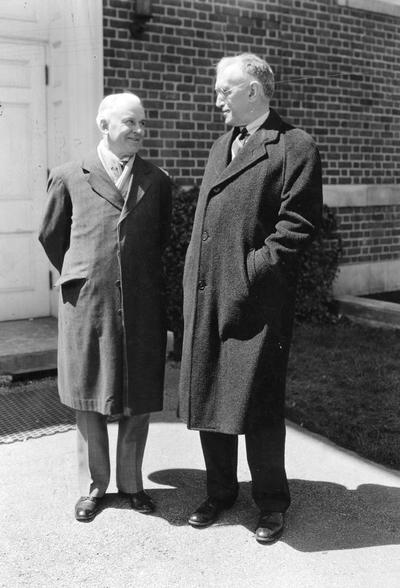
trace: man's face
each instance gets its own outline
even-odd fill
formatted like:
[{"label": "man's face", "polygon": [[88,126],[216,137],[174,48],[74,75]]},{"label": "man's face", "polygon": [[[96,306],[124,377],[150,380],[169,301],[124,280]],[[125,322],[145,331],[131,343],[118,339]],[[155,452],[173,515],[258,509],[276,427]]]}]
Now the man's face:
[{"label": "man's face", "polygon": [[105,129],[105,133],[107,136],[107,143],[109,148],[116,156],[121,157],[133,156],[141,148],[145,132],[145,113],[141,104],[135,100],[127,98],[116,104],[110,113]]},{"label": "man's face", "polygon": [[221,109],[226,124],[233,126],[243,126],[251,122],[251,104],[249,100],[249,92],[251,79],[246,76],[237,64],[231,64],[218,72],[215,85],[216,99],[216,106]]}]

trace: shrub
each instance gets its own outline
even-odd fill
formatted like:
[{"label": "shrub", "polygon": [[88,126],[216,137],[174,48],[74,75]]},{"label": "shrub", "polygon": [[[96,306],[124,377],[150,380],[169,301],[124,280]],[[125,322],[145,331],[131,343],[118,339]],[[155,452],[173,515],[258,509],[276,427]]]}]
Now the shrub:
[{"label": "shrub", "polygon": [[172,225],[170,243],[165,252],[166,289],[167,299],[167,321],[168,329],[174,333],[174,349],[172,354],[174,359],[180,359],[183,334],[183,317],[182,313],[183,299],[182,281],[185,256],[190,239],[199,190],[197,186],[189,188],[175,186],[173,187],[172,208],[172,216],[171,223]]},{"label": "shrub", "polygon": [[[302,253],[296,305],[296,319],[300,321],[315,322],[333,321],[335,317],[332,293],[332,283],[338,271],[338,262],[341,249],[341,243],[337,231],[337,224],[335,215],[328,207],[324,206],[321,228],[310,246]],[[172,220],[172,231],[170,243],[165,253],[166,287],[167,297],[167,315],[168,329],[174,333],[174,350],[171,356],[176,360],[180,359],[183,334],[183,317],[182,312],[183,300],[182,281],[185,255],[189,243],[199,191],[197,186],[189,188],[174,186],[173,193]]]},{"label": "shrub", "polygon": [[342,250],[341,241],[338,231],[336,216],[333,211],[324,204],[321,226],[313,241],[301,255],[299,279],[298,283],[295,315],[297,320],[316,323],[325,322],[333,322],[336,318],[336,310],[332,292],[332,286],[339,269],[338,264]]}]

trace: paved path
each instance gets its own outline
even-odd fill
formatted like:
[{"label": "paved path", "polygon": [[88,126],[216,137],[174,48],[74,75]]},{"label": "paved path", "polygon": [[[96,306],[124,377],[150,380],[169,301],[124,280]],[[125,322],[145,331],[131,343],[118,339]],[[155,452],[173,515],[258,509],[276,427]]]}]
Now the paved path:
[{"label": "paved path", "polygon": [[[244,588],[248,587],[311,588],[397,588],[400,584],[400,476],[394,472],[366,461],[292,425],[288,425],[287,466],[292,495],[292,505],[287,517],[287,526],[282,540],[273,546],[261,546],[252,537],[257,514],[250,497],[249,478],[242,443],[239,462],[240,497],[232,510],[226,512],[219,523],[207,529],[195,530],[186,524],[187,516],[203,497],[204,468],[197,434],[176,421],[170,412],[152,422],[144,463],[145,485],[160,507],[154,515],[145,516],[128,509],[127,503],[115,494],[114,483],[110,486],[105,508],[92,523],[77,523],[73,516],[73,506],[77,498],[75,456],[75,430],[0,446],[0,507],[1,511],[0,544],[0,586],[10,588],[29,587],[133,587]],[[115,451],[116,424],[109,425],[112,455]]]},{"label": "paved path", "polygon": [[[172,411],[154,415],[144,461],[145,486],[157,502],[159,510],[152,516],[136,514],[117,494],[114,483],[110,486],[104,509],[89,525],[75,522],[73,508],[78,496],[76,487],[75,430],[0,445],[0,586],[6,588],[28,586],[32,588],[174,588],[270,588],[398,588],[400,584],[400,477],[398,473],[373,464],[293,425],[288,426],[287,467],[292,495],[292,505],[288,513],[286,530],[281,541],[272,546],[260,546],[252,536],[258,515],[250,496],[249,478],[242,437],[239,458],[240,496],[233,509],[227,511],[217,524],[207,529],[194,530],[185,523],[190,512],[204,497],[205,474],[198,436],[176,420]],[[0,323],[0,370],[34,367],[39,360],[54,361],[57,322],[53,319]],[[175,404],[177,373],[170,364],[166,380],[166,405],[170,410]],[[112,455],[115,451],[117,425],[109,426]]]}]

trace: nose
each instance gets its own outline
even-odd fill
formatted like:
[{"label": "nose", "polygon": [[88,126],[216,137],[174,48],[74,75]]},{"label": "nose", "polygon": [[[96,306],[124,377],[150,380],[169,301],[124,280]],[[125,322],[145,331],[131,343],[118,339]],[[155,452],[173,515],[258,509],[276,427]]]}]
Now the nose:
[{"label": "nose", "polygon": [[220,93],[217,93],[216,96],[216,105],[217,107],[221,107],[222,106],[224,102],[223,98]]}]

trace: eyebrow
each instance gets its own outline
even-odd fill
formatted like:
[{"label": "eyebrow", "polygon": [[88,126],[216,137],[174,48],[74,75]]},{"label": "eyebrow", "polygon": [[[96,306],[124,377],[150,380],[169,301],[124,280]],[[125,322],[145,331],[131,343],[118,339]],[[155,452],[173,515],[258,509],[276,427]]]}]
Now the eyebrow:
[{"label": "eyebrow", "polygon": [[146,120],[146,118],[145,117],[141,118],[131,115],[127,115],[123,117],[122,118],[123,121],[129,120],[133,120],[139,122],[145,122]]}]

